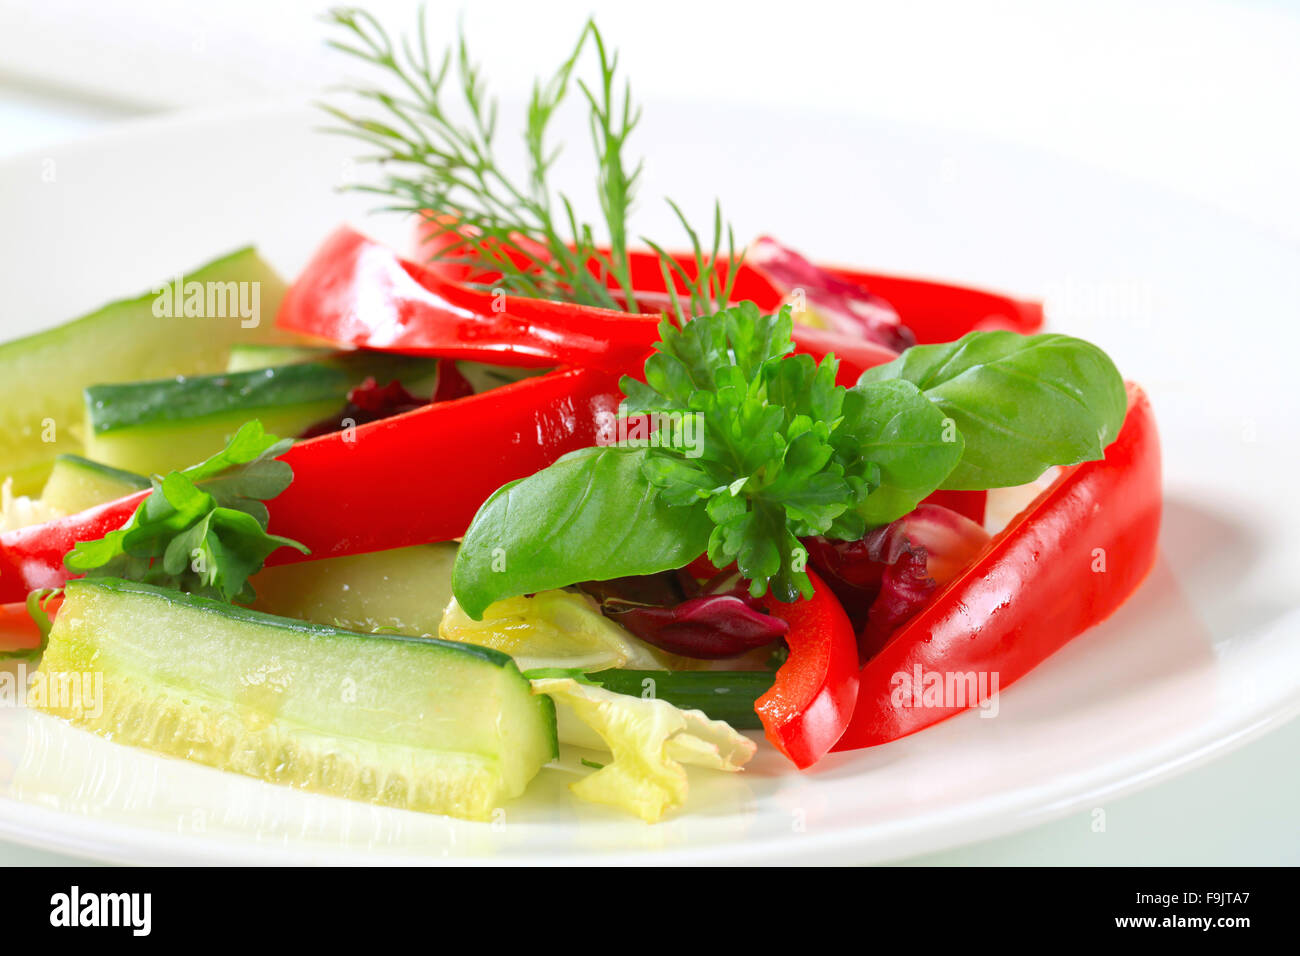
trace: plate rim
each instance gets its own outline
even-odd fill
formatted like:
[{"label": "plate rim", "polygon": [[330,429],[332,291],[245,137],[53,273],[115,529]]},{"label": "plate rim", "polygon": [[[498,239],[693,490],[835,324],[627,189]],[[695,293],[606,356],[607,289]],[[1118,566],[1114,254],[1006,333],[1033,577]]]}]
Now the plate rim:
[{"label": "plate rim", "polygon": [[[143,825],[105,820],[0,796],[0,839],[28,847],[90,858],[102,863],[144,865],[363,865],[386,866],[475,865],[521,866],[538,865],[682,866],[687,865],[812,865],[841,863],[851,851],[864,850],[851,863],[873,865],[894,863],[925,854],[995,839],[1056,820],[1101,801],[1121,798],[1209,763],[1300,718],[1300,699],[1291,699],[1273,711],[1234,729],[1216,728],[1161,741],[1128,756],[1124,767],[1115,769],[1079,792],[1068,778],[1021,786],[951,808],[891,824],[892,834],[882,842],[877,824],[833,828],[822,834],[803,833],[794,838],[759,837],[723,845],[565,853],[546,852],[536,855],[507,851],[467,855],[394,854],[372,848],[352,849],[317,843],[296,846],[171,832]],[[152,759],[171,761],[179,758],[145,752]],[[311,793],[325,800],[346,799]],[[282,791],[276,784],[253,781]],[[1168,750],[1161,760],[1151,755]],[[868,852],[873,845],[884,852]]]}]

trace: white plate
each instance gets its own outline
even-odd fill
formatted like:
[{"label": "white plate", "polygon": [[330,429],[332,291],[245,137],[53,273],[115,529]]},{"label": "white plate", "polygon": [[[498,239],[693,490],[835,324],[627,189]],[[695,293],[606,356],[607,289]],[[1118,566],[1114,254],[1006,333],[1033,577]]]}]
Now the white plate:
[{"label": "white plate", "polygon": [[[1161,561],[1131,603],[1002,694],[995,720],[970,713],[885,747],[830,757],[808,774],[793,773],[768,747],[744,775],[696,774],[687,811],[653,828],[567,798],[565,772],[549,769],[497,824],[474,824],[303,794],[112,744],[23,709],[0,709],[0,837],[104,859],[140,862],[287,862],[574,861],[644,862],[879,861],[994,836],[1090,806],[1225,752],[1300,711],[1300,499],[1288,468],[1298,430],[1293,358],[1299,350],[1300,255],[1294,247],[1217,213],[1076,166],[966,138],[856,120],[704,110],[651,106],[639,142],[653,146],[642,224],[653,235],[672,237],[670,215],[652,198],[668,191],[702,214],[716,191],[726,199],[742,237],[768,231],[816,256],[878,268],[956,278],[1050,298],[1056,327],[1095,339],[1152,395],[1163,433],[1167,495]],[[0,166],[0,288],[4,288],[3,339],[41,328],[253,240],[289,275],[336,222],[348,217],[382,239],[404,242],[402,224],[363,217],[364,203],[331,190],[355,174],[348,145],[311,132],[313,115],[293,108],[271,108],[138,122],[109,134]],[[585,171],[576,161],[567,172],[578,189]]]}]

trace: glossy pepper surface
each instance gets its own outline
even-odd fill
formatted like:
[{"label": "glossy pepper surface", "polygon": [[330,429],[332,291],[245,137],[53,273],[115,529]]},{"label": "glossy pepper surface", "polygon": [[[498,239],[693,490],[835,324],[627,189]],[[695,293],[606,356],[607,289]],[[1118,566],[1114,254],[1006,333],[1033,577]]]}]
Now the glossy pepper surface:
[{"label": "glossy pepper surface", "polygon": [[1155,422],[1148,398],[1136,385],[1129,385],[1129,410],[1121,431],[1102,459],[1071,466],[983,550],[964,571],[942,589],[861,668],[858,699],[850,725],[834,749],[855,749],[883,743],[915,732],[976,704],[948,698],[930,704],[910,689],[919,675],[956,687],[968,674],[983,675],[988,688],[995,673],[999,689],[1005,689],[1076,636],[1108,617],[1139,587],[1155,561],[1161,513],[1161,458]]},{"label": "glossy pepper surface", "polygon": [[[448,276],[457,274],[404,260],[387,247],[343,226],[324,243],[286,295],[276,321],[282,328],[326,339],[342,345],[525,367],[572,366],[638,374],[658,339],[659,315],[629,313],[475,289]],[[840,359],[840,383],[851,384],[867,369],[894,359],[895,353],[888,348],[822,330],[798,327],[794,336],[796,349],[819,359],[832,352]]]},{"label": "glossy pepper surface", "polygon": [[814,572],[808,571],[814,588],[813,597],[786,604],[768,596],[763,602],[764,609],[789,625],[785,639],[790,655],[777,671],[772,688],[755,702],[755,710],[761,720],[768,740],[802,770],[816,762],[841,738],[853,712],[859,681],[856,637],[847,615],[829,587]]}]

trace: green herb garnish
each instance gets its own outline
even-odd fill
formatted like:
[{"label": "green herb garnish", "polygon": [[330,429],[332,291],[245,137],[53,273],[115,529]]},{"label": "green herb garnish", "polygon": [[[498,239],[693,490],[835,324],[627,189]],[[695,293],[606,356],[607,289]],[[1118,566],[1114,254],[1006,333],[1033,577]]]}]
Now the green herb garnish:
[{"label": "green herb garnish", "polygon": [[37,647],[9,650],[0,650],[0,661],[9,660],[32,661],[39,659],[45,649],[52,626],[52,622],[47,607],[49,601],[61,594],[62,588],[45,588],[29,591],[26,601],[26,612],[38,629],[41,638]]},{"label": "green herb garnish", "polygon": [[39,656],[44,650],[48,642],[49,635],[52,629],[52,622],[47,607],[50,601],[62,593],[62,588],[44,588],[32,590],[28,595],[26,601],[26,611],[36,626],[40,634],[40,646],[30,652],[35,656]]},{"label": "green herb garnish", "polygon": [[848,541],[902,516],[938,488],[983,489],[1024,483],[1051,466],[1099,458],[1124,421],[1126,407],[1123,380],[1106,354],[1086,341],[1059,335],[1024,336],[1009,332],[976,332],[948,345],[915,347],[887,365],[871,370],[851,389],[836,385],[837,360],[794,355],[789,310],[764,317],[751,302],[678,327],[666,319],[642,381],[623,379],[626,416],[650,415],[659,426],[652,437],[574,452],[528,478],[506,485],[485,502],[467,532],[453,572],[453,591],[464,611],[477,619],[491,603],[506,597],[574,584],[681,568],[704,552],[718,568],[735,562],[757,596],[769,591],[785,602],[811,593],[801,538],[817,535]]},{"label": "green herb garnish", "polygon": [[858,509],[879,482],[879,466],[862,455],[857,432],[864,427],[865,405],[835,383],[838,362],[829,355],[819,365],[808,355],[793,355],[791,310],[764,317],[752,302],[676,328],[666,320],[660,327],[661,340],[645,366],[645,384],[628,376],[621,381],[627,415],[656,415],[675,432],[673,446],[647,448],[641,471],[665,503],[676,510],[702,506],[710,526],[708,557],[719,568],[736,562],[757,597],[771,587],[784,601],[811,594],[800,538],[824,534],[843,539],[861,538],[867,527]]},{"label": "green herb garnish", "polygon": [[243,424],[224,450],[197,465],[152,478],[152,489],[126,526],[94,541],[78,542],[63,560],[69,571],[93,577],[114,577],[167,587],[224,601],[248,603],[256,596],[247,579],[262,567],[269,554],[284,545],[309,553],[302,543],[266,532],[269,516],[264,502],[279,495],[293,480],[291,466],[277,459],[293,442],[265,433],[259,420]]},{"label": "green herb garnish", "polygon": [[[643,163],[627,159],[627,142],[641,117],[627,84],[617,77],[618,54],[609,51],[594,21],[585,23],[574,49],[549,79],[535,81],[524,124],[525,164],[518,175],[498,156],[498,103],[487,91],[479,66],[471,58],[464,35],[441,55],[431,55],[422,8],[416,37],[395,44],[376,18],[362,9],[338,8],[325,18],[346,36],[329,44],[381,71],[391,85],[382,88],[359,83],[344,90],[360,106],[323,105],[341,125],[330,130],[359,139],[373,150],[359,159],[383,170],[375,181],[350,187],[385,197],[385,208],[425,218],[433,239],[447,234],[456,240],[434,258],[469,265],[472,271],[499,274],[491,283],[515,294],[638,311],[629,256],[630,218]],[[691,241],[694,269],[687,270],[652,241],[642,238],[657,254],[679,321],[689,312],[678,299],[673,278],[686,290],[690,314],[705,314],[728,303],[735,271],[719,262],[725,240],[727,261],[738,262],[732,232],[715,204],[712,243],[707,246],[676,204],[668,201]],[[575,84],[586,104],[596,167],[597,198],[603,219],[601,228],[580,220],[570,199],[551,185],[549,176],[561,149],[548,139],[552,121]],[[593,48],[596,68],[590,82],[575,76],[587,47]],[[597,233],[603,233],[609,252],[597,248]]]},{"label": "green herb garnish", "polygon": [[1007,331],[972,333],[950,343],[910,347],[895,361],[866,371],[859,384],[912,383],[957,426],[968,446],[956,468],[943,482],[944,488],[981,489],[1013,486],[1035,480],[1049,466],[1102,458],[1103,449],[1116,437],[1127,412],[1127,393],[1122,379],[1106,352],[1077,338],[1058,334],[1021,335]]}]

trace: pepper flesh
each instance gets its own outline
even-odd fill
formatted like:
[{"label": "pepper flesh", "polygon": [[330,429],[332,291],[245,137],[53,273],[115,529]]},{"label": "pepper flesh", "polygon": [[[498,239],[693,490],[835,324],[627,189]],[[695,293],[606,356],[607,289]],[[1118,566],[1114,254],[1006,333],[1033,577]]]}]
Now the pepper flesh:
[{"label": "pepper flesh", "polygon": [[[835,277],[857,285],[886,300],[922,344],[952,341],[976,329],[1002,328],[1027,334],[1040,330],[1044,320],[1042,303],[957,284],[820,264],[816,267]],[[658,254],[645,250],[630,250],[627,254],[630,279],[640,306],[666,310],[671,303]],[[752,300],[761,310],[774,311],[781,305],[785,292],[761,267],[745,259],[736,274],[732,292],[732,301]],[[464,247],[457,247],[446,216],[422,221],[415,234],[416,255],[464,254]],[[471,275],[472,269],[459,261],[434,261],[425,268],[451,281],[490,281],[490,275]],[[670,253],[677,266],[693,279],[698,275],[693,254]],[[688,292],[680,277],[673,275],[674,287],[679,296]],[[526,260],[507,249],[502,252],[521,266]],[[719,272],[725,277],[730,266],[725,258],[719,260]],[[518,238],[538,255],[545,255],[545,250]],[[612,275],[606,281],[612,289],[618,286]],[[598,251],[608,257],[607,247]]]},{"label": "pepper flesh", "polygon": [[841,737],[850,720],[858,690],[857,641],[847,615],[829,587],[811,571],[807,571],[814,588],[813,597],[786,604],[768,595],[762,604],[769,613],[787,623],[788,658],[777,671],[772,688],[755,702],[755,710],[763,724],[766,738],[802,770],[823,757]]},{"label": "pepper flesh", "polygon": [[20,528],[0,534],[0,603],[25,601],[27,594],[33,589],[61,587],[70,575],[63,565],[63,557],[80,541],[96,540],[124,526],[130,519],[136,508],[149,492],[143,491],[69,516],[42,524]]},{"label": "pepper flesh", "polygon": [[26,601],[0,604],[0,655],[8,652],[33,650],[40,647],[41,636],[40,631],[28,612]]},{"label": "pepper flesh", "polygon": [[[276,322],[280,327],[356,347],[528,367],[575,366],[638,374],[658,338],[659,315],[634,314],[562,302],[490,293],[449,278],[457,272],[425,267],[399,258],[392,250],[344,226],[328,238],[284,297]],[[820,359],[832,351],[840,361],[839,382],[850,385],[867,369],[894,359],[896,353],[882,346],[822,330],[797,327],[794,336],[796,350]]]},{"label": "pepper flesh", "polygon": [[[481,504],[502,485],[542,470],[562,454],[606,441],[615,433],[615,416],[620,397],[616,376],[592,369],[571,369],[516,383],[454,401],[435,404],[360,428],[350,443],[332,435],[294,445],[281,458],[294,469],[294,482],[270,504],[270,531],[307,543],[314,558],[381,550],[462,536]],[[268,563],[275,564],[294,559],[289,549],[281,549]]]},{"label": "pepper flesh", "polygon": [[277,316],[277,325],[346,345],[523,367],[579,366],[623,372],[640,365],[655,340],[655,319],[615,311],[533,298],[495,295],[448,279],[416,263],[403,260],[386,247],[345,226],[336,230],[323,244],[287,292]]},{"label": "pepper flesh", "polygon": [[1071,466],[983,550],[970,567],[943,588],[921,612],[897,632],[861,670],[859,697],[850,725],[834,749],[851,750],[889,742],[954,715],[978,702],[958,706],[954,699],[918,707],[915,693],[899,691],[918,674],[950,684],[949,675],[984,674],[989,688],[996,673],[1000,690],[1028,672],[1074,637],[1109,616],[1139,587],[1155,561],[1161,513],[1161,464],[1158,437],[1149,399],[1139,387],[1129,384],[1129,410],[1120,433],[1100,460]]}]

